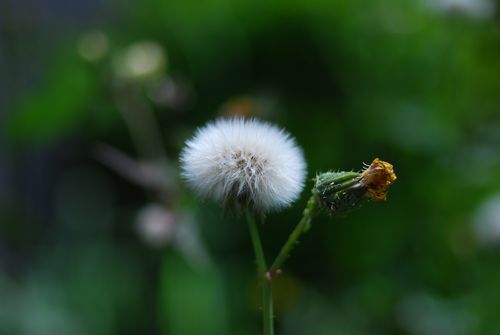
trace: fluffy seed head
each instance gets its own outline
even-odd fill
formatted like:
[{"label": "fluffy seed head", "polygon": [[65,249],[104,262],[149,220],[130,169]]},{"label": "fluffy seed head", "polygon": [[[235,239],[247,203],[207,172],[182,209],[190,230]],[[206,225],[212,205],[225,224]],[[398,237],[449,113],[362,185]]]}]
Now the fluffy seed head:
[{"label": "fluffy seed head", "polygon": [[288,205],[298,197],[303,188],[306,174],[306,165],[302,151],[296,144],[289,134],[273,125],[253,119],[233,118],[218,120],[198,129],[196,133],[187,143],[181,154],[181,162],[182,174],[189,186],[202,196],[212,198],[230,205],[236,204],[247,205],[257,211],[265,213]]}]

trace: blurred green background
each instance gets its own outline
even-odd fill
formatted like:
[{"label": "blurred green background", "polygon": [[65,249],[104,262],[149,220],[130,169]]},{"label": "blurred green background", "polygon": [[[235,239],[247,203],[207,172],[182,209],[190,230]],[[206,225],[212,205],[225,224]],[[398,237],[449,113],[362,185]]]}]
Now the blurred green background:
[{"label": "blurred green background", "polygon": [[[451,335],[500,334],[500,1],[486,0],[349,0],[273,0],[164,0],[124,1],[0,0],[0,334],[163,334],[167,335],[256,334],[260,332],[259,298],[253,253],[245,224],[237,219],[224,217],[218,204],[197,200],[178,177],[178,154],[185,140],[202,124],[219,116],[241,115],[270,120],[294,134],[307,157],[309,178],[329,169],[357,170],[377,156],[394,164],[398,178],[385,203],[370,203],[342,220],[319,216],[289,260],[275,286],[277,333],[295,335],[368,334]],[[270,215],[261,232],[268,257],[275,255],[298,220],[312,186],[310,181],[298,202],[282,213]]]}]

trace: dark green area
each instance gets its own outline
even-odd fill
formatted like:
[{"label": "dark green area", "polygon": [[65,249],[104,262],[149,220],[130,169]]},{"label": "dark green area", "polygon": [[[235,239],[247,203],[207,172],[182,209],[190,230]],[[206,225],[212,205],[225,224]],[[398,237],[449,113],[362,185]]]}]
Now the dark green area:
[{"label": "dark green area", "polygon": [[[377,157],[393,164],[398,179],[391,188],[386,202],[370,202],[343,218],[319,215],[292,254],[275,285],[277,334],[491,335],[500,333],[500,43],[499,1],[482,11],[473,4],[491,1],[457,1],[455,7],[440,8],[446,1],[340,1],[149,0],[108,4],[112,14],[97,35],[81,30],[77,38],[72,30],[57,48],[43,51],[41,78],[31,88],[16,91],[0,124],[1,150],[5,150],[0,175],[0,334],[161,334],[168,335],[227,334],[257,334],[260,329],[259,297],[253,253],[245,222],[233,216],[224,217],[221,206],[197,199],[182,183],[178,174],[178,155],[185,140],[202,124],[222,115],[244,115],[268,120],[289,130],[303,149],[308,163],[308,183],[299,201],[283,212],[269,215],[260,230],[268,258],[275,255],[299,220],[317,173],[328,171],[357,171]],[[98,47],[103,33],[107,43],[99,60],[85,59],[85,51]],[[147,72],[147,67],[155,62],[155,48],[161,48],[166,56],[162,66]],[[154,237],[141,235],[144,229],[152,229]],[[91,36],[85,50],[82,38]]]}]

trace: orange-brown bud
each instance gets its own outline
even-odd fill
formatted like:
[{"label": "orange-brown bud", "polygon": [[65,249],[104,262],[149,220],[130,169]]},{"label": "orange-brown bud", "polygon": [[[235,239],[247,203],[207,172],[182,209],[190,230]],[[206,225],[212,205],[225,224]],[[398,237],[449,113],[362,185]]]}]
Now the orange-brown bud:
[{"label": "orange-brown bud", "polygon": [[395,174],[393,169],[393,165],[387,162],[381,160],[376,157],[371,164],[361,173],[360,183],[367,188],[367,196],[372,198],[376,200],[386,200],[387,189],[397,178]]}]

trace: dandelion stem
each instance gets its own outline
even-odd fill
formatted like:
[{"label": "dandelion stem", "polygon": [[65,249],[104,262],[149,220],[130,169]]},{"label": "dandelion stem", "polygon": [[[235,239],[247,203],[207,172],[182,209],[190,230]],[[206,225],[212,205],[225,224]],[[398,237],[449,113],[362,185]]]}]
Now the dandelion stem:
[{"label": "dandelion stem", "polygon": [[267,267],[266,262],[255,218],[253,214],[248,211],[246,213],[246,217],[252,241],[257,263],[258,274],[262,288],[261,302],[262,306],[263,328],[263,335],[274,335],[273,322],[273,309],[272,292],[271,281],[266,279]]},{"label": "dandelion stem", "polygon": [[318,209],[317,202],[314,195],[312,195],[307,204],[307,207],[304,209],[302,218],[289,236],[287,242],[284,244],[275,260],[272,264],[269,270],[270,275],[273,276],[281,267],[293,248],[297,243],[301,235],[309,228],[310,222],[312,218],[316,213]]}]

